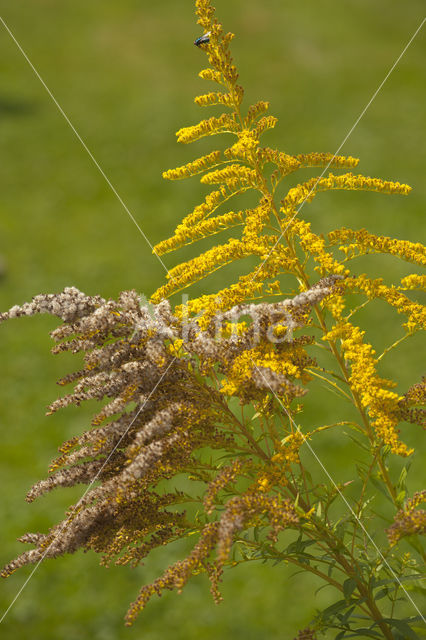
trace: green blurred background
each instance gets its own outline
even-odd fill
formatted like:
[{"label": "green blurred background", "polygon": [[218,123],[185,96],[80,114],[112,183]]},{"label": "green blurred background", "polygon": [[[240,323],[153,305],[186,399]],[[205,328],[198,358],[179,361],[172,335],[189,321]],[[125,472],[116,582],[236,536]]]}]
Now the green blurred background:
[{"label": "green blurred background", "polygon": [[[204,63],[203,54],[191,44],[200,31],[194,21],[192,0],[90,0],[26,0],[0,0],[0,13],[152,243],[170,235],[177,222],[200,201],[207,190],[195,181],[164,183],[160,173],[215,148],[213,139],[185,147],[175,144],[174,131],[207,115],[193,104],[193,97],[211,88],[196,75]],[[0,310],[31,299],[33,295],[75,285],[86,293],[112,296],[132,287],[147,295],[163,282],[164,270],[84,150],[2,25],[0,25],[0,253],[3,273],[0,283]],[[266,98],[280,123],[263,141],[291,153],[336,150],[425,15],[424,0],[411,0],[407,3],[372,0],[305,2],[293,0],[217,0],[218,17],[237,36],[232,47],[248,102]],[[123,615],[138,589],[184,552],[185,544],[156,553],[144,567],[102,569],[95,554],[77,554],[41,565],[0,627],[4,638],[104,640],[127,638],[193,640],[197,638],[290,639],[308,622],[316,608],[326,606],[335,597],[326,588],[313,597],[316,583],[283,567],[248,566],[225,574],[222,606],[213,605],[205,577],[192,580],[181,595],[171,594],[152,601],[131,630],[123,627]],[[61,441],[87,428],[89,408],[73,409],[46,419],[45,406],[56,397],[55,379],[78,366],[69,356],[52,357],[48,332],[58,324],[51,318],[39,317],[6,323],[0,327],[1,518],[1,565],[23,550],[15,538],[27,531],[45,531],[82,492],[64,489],[28,506],[23,499],[28,488],[43,476]],[[409,198],[349,193],[325,194],[304,210],[316,231],[324,232],[337,226],[368,227],[371,232],[417,241],[420,237],[426,199],[425,86],[426,29],[424,27],[340,152],[361,157],[360,172],[408,183],[414,188]],[[382,365],[384,376],[398,370],[400,391],[419,378],[422,362],[422,342],[416,336]],[[382,345],[401,334],[400,319],[385,315],[385,307],[377,302],[365,316],[368,337]],[[351,479],[352,447],[330,440],[317,449],[337,481]],[[310,396],[307,420],[319,424],[328,419],[337,401],[322,392]],[[32,571],[27,567],[0,584],[0,606],[4,611]],[[379,257],[364,264],[391,279],[411,272],[392,258]],[[192,247],[164,258],[168,267],[197,251]],[[225,276],[216,275],[209,283],[194,287],[194,294],[223,284]],[[404,432],[405,441],[415,446],[419,433],[413,425]],[[419,454],[413,461],[414,477],[420,476]]]}]

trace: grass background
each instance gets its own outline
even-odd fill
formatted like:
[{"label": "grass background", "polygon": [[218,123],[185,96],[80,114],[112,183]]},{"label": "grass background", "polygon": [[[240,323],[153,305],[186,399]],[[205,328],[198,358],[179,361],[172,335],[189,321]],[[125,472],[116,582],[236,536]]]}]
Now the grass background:
[{"label": "grass background", "polygon": [[[192,1],[102,0],[28,0],[25,5],[14,0],[0,0],[1,14],[152,243],[169,236],[179,219],[196,205],[206,191],[196,180],[168,184],[161,179],[162,170],[179,165],[215,147],[211,139],[185,147],[175,144],[174,131],[207,115],[191,102],[194,96],[210,89],[196,76],[205,59],[191,43],[200,32],[194,21]],[[164,281],[163,268],[79,143],[2,25],[0,25],[0,254],[4,270],[0,285],[0,308],[4,310],[41,292],[53,292],[74,284],[86,293],[112,296],[132,287],[148,295]],[[336,150],[424,16],[424,0],[396,3],[379,0],[303,2],[275,0],[217,0],[218,15],[225,27],[238,35],[232,46],[249,103],[266,98],[280,123],[263,141],[292,153]],[[312,597],[316,584],[306,576],[292,577],[287,567],[247,566],[226,574],[223,587],[224,603],[218,608],[211,602],[205,577],[194,579],[179,597],[175,593],[153,600],[132,629],[123,628],[122,616],[141,585],[151,580],[185,549],[177,547],[157,554],[140,569],[100,568],[95,554],[78,554],[42,564],[2,624],[3,638],[103,640],[129,638],[191,640],[198,638],[290,639],[308,622],[315,609],[331,602],[334,595],[326,589]],[[88,409],[70,409],[47,420],[43,408],[56,397],[55,380],[77,365],[69,356],[50,356],[48,331],[57,325],[52,318],[39,317],[7,323],[0,328],[1,518],[1,564],[22,551],[16,537],[27,531],[46,530],[82,492],[74,489],[54,493],[29,506],[23,500],[28,487],[43,476],[61,441],[87,428]],[[426,198],[425,171],[426,86],[423,82],[426,32],[423,28],[341,151],[361,158],[360,172],[408,183],[414,188],[409,198],[349,193],[324,194],[304,211],[317,232],[344,225],[415,241],[420,239]],[[383,364],[384,376],[398,370],[401,391],[419,378],[422,363],[420,338],[415,337]],[[349,480],[354,453],[350,445],[330,440],[316,449],[337,480]],[[388,317],[379,302],[366,312],[367,336],[382,345],[398,334],[398,318]],[[330,418],[336,399],[321,392],[310,397],[307,419],[317,424]],[[0,605],[4,611],[32,570],[27,567],[0,584]],[[396,260],[381,257],[364,264],[391,279],[407,274]],[[222,285],[224,276],[220,275],[194,288],[194,294]],[[165,258],[167,266],[195,253],[193,247]],[[418,430],[411,426],[403,436],[409,444],[417,444]],[[414,478],[421,475],[418,453],[413,462]]]}]

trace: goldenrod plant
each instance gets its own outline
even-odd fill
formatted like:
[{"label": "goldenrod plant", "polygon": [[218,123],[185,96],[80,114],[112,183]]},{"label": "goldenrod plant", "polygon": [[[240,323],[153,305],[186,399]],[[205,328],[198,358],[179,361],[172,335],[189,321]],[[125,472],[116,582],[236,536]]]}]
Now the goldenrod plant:
[{"label": "goldenrod plant", "polygon": [[[54,314],[64,322],[52,332],[54,354],[66,351],[84,354],[84,367],[62,378],[60,385],[75,384],[71,392],[52,403],[48,413],[92,399],[105,401],[86,432],[63,443],[45,478],[28,491],[28,502],[55,488],[82,484],[88,487],[62,520],[46,533],[26,533],[20,540],[33,546],[2,570],[5,577],[20,567],[81,549],[102,553],[102,564],[139,566],[152,550],[185,538],[193,549],[150,584],[144,585],[127,612],[126,624],[131,625],[152,596],[168,590],[181,591],[192,575],[207,573],[213,598],[218,604],[224,569],[257,560],[294,565],[295,569],[312,573],[335,592],[336,602],[316,615],[296,638],[418,638],[423,620],[420,608],[422,563],[426,557],[419,538],[426,528],[425,491],[406,492],[406,479],[413,451],[403,437],[424,423],[425,380],[414,380],[405,393],[396,393],[396,382],[381,376],[381,359],[425,325],[425,312],[415,294],[426,282],[417,269],[426,262],[425,248],[419,243],[373,235],[364,229],[336,228],[325,236],[316,234],[307,219],[310,202],[324,190],[364,190],[408,196],[410,186],[354,173],[358,159],[317,152],[292,155],[260,144],[264,134],[278,123],[264,100],[243,109],[243,90],[229,49],[233,34],[224,32],[209,0],[196,0],[196,12],[202,33],[195,43],[209,63],[199,76],[218,88],[194,99],[202,107],[218,106],[224,112],[177,131],[178,142],[186,143],[217,134],[232,142],[180,167],[166,171],[163,177],[174,180],[197,176],[213,190],[180,223],[171,237],[155,246],[157,256],[229,229],[226,241],[171,269],[165,284],[153,293],[149,305],[137,291],[124,291],[116,301],[85,295],[71,286],[59,294],[41,295],[0,315],[0,320],[40,313]],[[378,354],[357,322],[361,310],[378,298],[401,316],[402,336]],[[316,454],[317,444],[330,435],[339,443],[350,437],[354,448],[351,482],[332,477]],[[394,284],[358,271],[356,259],[371,253],[387,254],[414,265],[416,271]],[[219,291],[171,303],[169,298],[236,260],[249,270]],[[304,425],[301,418],[309,403],[309,389],[324,384],[345,401],[330,406],[327,424]],[[304,168],[322,168],[322,173],[286,190],[286,177]],[[255,199],[252,208],[229,208],[240,194],[250,191]],[[397,457],[407,462],[396,478],[391,461]]]}]

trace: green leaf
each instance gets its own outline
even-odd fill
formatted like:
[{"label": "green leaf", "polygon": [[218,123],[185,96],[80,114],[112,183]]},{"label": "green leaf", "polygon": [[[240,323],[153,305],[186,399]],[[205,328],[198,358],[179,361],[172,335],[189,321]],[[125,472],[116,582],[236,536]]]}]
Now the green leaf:
[{"label": "green leaf", "polygon": [[360,481],[364,481],[367,474],[368,468],[364,465],[360,463],[355,465],[358,477],[362,480]]},{"label": "green leaf", "polygon": [[249,555],[248,555],[245,550],[241,545],[239,548],[239,551],[241,555],[243,560],[245,560],[245,561],[249,559]]},{"label": "green leaf", "polygon": [[357,585],[356,581],[352,578],[348,578],[343,584],[343,593],[346,600],[348,601],[354,590],[356,589]]},{"label": "green leaf", "polygon": [[351,635],[346,637],[365,637],[379,638],[381,640],[383,639],[383,636],[368,628],[361,628],[354,630],[355,632]]},{"label": "green leaf", "polygon": [[406,490],[404,489],[397,494],[396,499],[396,503],[398,507],[401,507],[403,505],[406,495]]},{"label": "green leaf", "polygon": [[373,475],[370,475],[370,480],[374,487],[382,493],[386,498],[389,502],[393,503],[392,500],[387,491],[384,487],[382,481],[377,478]]},{"label": "green leaf", "polygon": [[382,589],[375,595],[374,594],[374,599],[375,601],[379,600],[388,595],[389,591],[386,587]]},{"label": "green leaf", "polygon": [[336,564],[336,561],[334,560],[329,564],[328,573],[327,571],[329,578],[332,574],[332,572]]},{"label": "green leaf", "polygon": [[404,640],[419,640],[419,637],[409,625],[404,620],[390,619],[385,618],[384,621],[391,626],[397,629],[403,636]]},{"label": "green leaf", "polygon": [[403,490],[406,495],[406,481],[409,469],[410,469],[411,465],[411,460],[405,464],[401,471],[398,481],[397,486],[398,490],[402,492]]},{"label": "green leaf", "polygon": [[355,609],[355,605],[353,606],[352,606],[340,617],[342,624],[347,624],[348,619],[350,618],[352,614]]},{"label": "green leaf", "polygon": [[325,583],[316,589],[314,593],[315,595],[315,596],[323,589],[333,587],[334,589],[334,585],[328,584],[330,583]]},{"label": "green leaf", "polygon": [[404,466],[402,470],[401,471],[398,481],[398,486],[401,487],[405,487],[405,481],[407,476],[408,470],[407,466]]},{"label": "green leaf", "polygon": [[368,446],[357,438],[356,438],[351,434],[345,431],[344,434],[348,437],[353,441],[361,448],[365,450],[369,453],[370,453],[370,447]]},{"label": "green leaf", "polygon": [[305,475],[309,483],[309,484],[313,485],[312,476],[309,471],[306,468],[304,469]]},{"label": "green leaf", "polygon": [[[305,550],[317,542],[314,540],[303,540],[300,538],[293,542],[286,548],[285,553],[290,554],[296,554],[294,555],[304,554]],[[312,555],[308,557],[313,557]]]},{"label": "green leaf", "polygon": [[331,605],[321,612],[321,616],[325,618],[329,618],[334,616],[339,612],[347,608],[348,604],[346,600],[340,600],[335,603]]},{"label": "green leaf", "polygon": [[351,524],[351,515],[342,518],[336,522],[333,528],[337,536],[340,540],[341,544],[341,548],[344,549],[345,548],[344,541],[344,537],[348,530]]}]

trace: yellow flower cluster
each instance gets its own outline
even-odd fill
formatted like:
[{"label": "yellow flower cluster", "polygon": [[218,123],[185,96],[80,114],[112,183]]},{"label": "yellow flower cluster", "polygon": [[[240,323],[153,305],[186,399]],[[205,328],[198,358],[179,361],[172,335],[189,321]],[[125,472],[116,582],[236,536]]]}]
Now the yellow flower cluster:
[{"label": "yellow flower cluster", "polygon": [[221,338],[228,338],[232,335],[237,336],[242,336],[246,332],[248,325],[244,320],[240,322],[225,322],[225,323],[221,330]]},{"label": "yellow flower cluster", "polygon": [[262,470],[259,474],[253,486],[253,489],[265,493],[271,492],[274,487],[279,487],[281,491],[288,483],[287,474],[289,470],[289,466],[290,460],[286,460],[286,456],[283,454],[274,455],[271,460],[272,464]]},{"label": "yellow flower cluster", "polygon": [[271,116],[262,116],[258,121],[253,129],[258,139],[266,130],[274,128],[278,121],[277,117]]},{"label": "yellow flower cluster", "polygon": [[[270,210],[271,204],[269,199],[263,198],[255,209],[246,210],[246,222],[243,234],[243,238],[248,239],[251,237],[259,237],[270,215]],[[272,236],[268,236],[267,240],[269,243],[276,242],[275,238]]]},{"label": "yellow flower cluster", "polygon": [[[205,184],[219,184],[220,188],[207,195],[204,202],[195,208],[176,228],[174,236],[158,244],[154,251],[159,255],[239,224],[243,229],[241,241],[233,238],[224,245],[212,249],[195,259],[180,265],[171,271],[168,283],[155,292],[152,299],[156,301],[186,287],[232,261],[255,254],[260,260],[259,267],[218,293],[190,302],[186,310],[191,314],[204,308],[206,318],[213,317],[215,311],[226,309],[226,305],[242,302],[247,295],[251,300],[266,292],[277,293],[279,289],[277,282],[267,283],[281,273],[297,274],[297,255],[279,242],[279,237],[267,228],[277,220],[276,209],[272,202],[273,193],[282,178],[297,169],[307,167],[357,167],[358,158],[317,152],[291,155],[266,147],[260,147],[260,138],[263,133],[276,125],[277,119],[270,115],[263,115],[269,110],[269,103],[261,100],[250,106],[245,116],[241,112],[243,89],[237,84],[238,74],[228,48],[234,34],[225,34],[214,16],[214,11],[209,0],[196,0],[196,10],[199,24],[210,37],[201,46],[208,59],[210,67],[201,71],[199,76],[224,87],[224,91],[206,93],[195,98],[195,102],[202,106],[221,104],[231,108],[231,113],[209,118],[192,127],[185,127],[177,132],[178,141],[186,143],[214,133],[229,132],[237,136],[237,141],[225,151],[223,161],[218,150],[183,166],[165,172],[165,178],[177,179],[202,173],[201,182]],[[348,173],[337,175],[330,173],[325,177],[313,178],[292,188],[282,202],[281,212],[288,219],[303,202],[312,200],[317,192],[338,189],[361,190],[407,194],[410,189],[407,185]],[[321,275],[337,274],[348,275],[349,271],[327,251],[324,239],[312,232],[309,223],[293,221],[286,230],[294,245],[300,245],[307,257],[312,256]],[[217,216],[216,210],[231,197],[248,189],[260,190],[261,196],[259,207],[238,212],[230,211]],[[340,317],[344,307],[343,298],[334,297],[330,303],[334,317]],[[273,191],[268,190],[266,176],[262,172],[265,163],[274,163],[277,168],[270,177]],[[402,308],[402,299],[393,301]],[[244,165],[231,162],[236,160],[242,161]]]},{"label": "yellow flower cluster", "polygon": [[235,212],[231,211],[224,214],[209,218],[200,222],[194,226],[189,228],[183,234],[178,234],[168,241],[170,248],[169,250],[192,243],[198,240],[218,233],[225,229],[227,229],[244,224],[245,216],[246,212],[242,211]]},{"label": "yellow flower cluster", "polygon": [[318,184],[318,191],[324,191],[333,189],[356,190],[364,190],[384,193],[408,195],[411,190],[411,186],[397,182],[387,181],[381,179],[366,177],[362,175],[356,175],[349,173],[337,176],[330,173],[327,178],[321,178]]},{"label": "yellow flower cluster", "polygon": [[282,176],[286,175],[300,168],[301,164],[294,155],[292,156],[269,147],[262,147],[257,150],[256,157],[257,161],[263,166],[266,162],[274,163]]},{"label": "yellow flower cluster", "polygon": [[231,91],[235,89],[238,76],[237,70],[232,60],[229,49],[229,45],[234,36],[233,32],[222,35],[222,27],[217,23],[211,26],[210,37],[210,42],[206,50],[209,61],[213,68],[221,72],[223,84],[231,89]]},{"label": "yellow flower cluster", "polygon": [[203,137],[225,132],[237,132],[238,126],[234,118],[228,114],[223,114],[217,118],[213,116],[200,122],[196,125],[185,127],[178,130],[176,134],[178,142],[186,144],[197,140]]},{"label": "yellow flower cluster", "polygon": [[[247,294],[247,284],[251,280],[268,280],[285,271],[293,272],[295,260],[290,254],[289,249],[280,244],[275,247],[273,255],[268,257],[278,238],[274,235],[261,235],[262,230],[269,218],[271,205],[269,198],[262,198],[258,206],[238,213],[231,212],[196,223],[196,214],[202,215],[201,205],[176,228],[175,236],[157,245],[157,253],[164,253],[173,249],[180,245],[186,244],[215,233],[226,227],[244,224],[244,228],[241,241],[231,237],[227,244],[214,247],[199,256],[172,269],[168,275],[168,282],[153,294],[152,301],[158,301],[182,289],[231,262],[256,254],[262,262],[268,260],[251,274],[246,275],[247,282],[243,286],[243,292]],[[210,301],[225,298],[222,292],[208,299]],[[202,296],[203,304],[207,304],[207,297]],[[206,316],[212,317],[209,312],[206,307]],[[275,293],[276,289],[274,285],[270,291]],[[240,302],[245,298],[240,298],[234,304]],[[242,282],[235,286],[240,289]],[[207,308],[212,311],[211,303]],[[258,283],[254,288],[258,292]],[[208,211],[209,205],[203,210]]]},{"label": "yellow flower cluster", "polygon": [[374,279],[370,279],[364,274],[347,280],[348,289],[365,293],[370,299],[377,298],[381,298],[397,310],[397,312],[408,316],[407,322],[403,324],[409,333],[413,333],[415,331],[426,327],[426,308],[422,305],[416,302],[412,301],[395,287],[385,285],[382,278]]},{"label": "yellow flower cluster", "polygon": [[238,186],[260,188],[258,173],[256,171],[246,166],[239,164],[232,164],[224,168],[209,172],[200,179],[203,184],[225,184],[230,188],[234,190],[240,187]]},{"label": "yellow flower cluster", "polygon": [[347,168],[356,167],[360,159],[349,156],[338,156],[331,153],[317,152],[313,152],[308,154],[297,154],[295,157],[303,167],[327,167],[331,166],[336,167],[343,167]]},{"label": "yellow flower cluster", "polygon": [[333,255],[325,250],[325,241],[323,237],[316,234],[311,230],[311,224],[301,220],[294,219],[288,226],[289,233],[298,238],[301,247],[307,256],[311,256],[318,265],[315,269],[322,275],[336,274],[343,275],[348,275],[349,271],[341,264],[334,259]]},{"label": "yellow flower cluster", "polygon": [[233,108],[235,104],[240,104],[243,98],[243,92],[241,87],[236,87],[232,93],[212,92],[195,97],[194,102],[199,106],[210,106],[220,104]]},{"label": "yellow flower cluster", "polygon": [[[178,132],[178,139],[189,142],[200,136],[227,130],[236,135],[237,141],[223,153],[227,161],[239,160],[248,166],[234,163],[224,167],[212,156],[212,166],[181,168],[182,174],[209,171],[201,180],[204,184],[221,184],[221,189],[214,192],[177,227],[174,237],[156,247],[159,254],[234,225],[241,224],[243,228],[241,241],[235,238],[172,270],[169,282],[155,293],[153,299],[158,300],[192,283],[233,260],[255,255],[261,260],[260,266],[216,294],[202,296],[177,309],[177,313],[204,314],[201,324],[204,328],[215,314],[248,299],[257,299],[266,292],[277,293],[280,289],[278,281],[268,282],[284,272],[298,276],[297,253],[294,249],[299,245],[307,259],[313,259],[321,276],[333,274],[348,276],[350,270],[329,251],[325,239],[313,232],[309,223],[294,218],[295,211],[306,201],[311,201],[318,192],[333,190],[362,190],[405,195],[411,191],[409,185],[354,174],[350,172],[338,176],[333,173],[306,181],[289,190],[281,203],[281,228],[285,228],[290,247],[277,243],[278,237],[266,228],[277,220],[271,197],[281,178],[302,167],[323,167],[352,168],[357,166],[359,160],[350,156],[335,156],[330,153],[312,153],[291,155],[266,147],[260,147],[260,137],[264,131],[275,126],[276,118],[264,114],[270,105],[262,100],[250,107],[245,118],[240,111],[242,93],[236,85],[237,75],[228,47],[232,34],[223,35],[221,28],[207,9],[209,2],[199,0],[200,25],[211,34],[209,43],[203,46],[212,68],[201,72],[202,77],[220,84],[226,88],[225,93],[210,93],[195,99],[200,104],[224,103],[234,109],[230,116],[224,115]],[[398,441],[396,428],[398,396],[389,390],[389,383],[378,377],[375,370],[376,360],[371,346],[363,343],[363,333],[341,320],[334,331],[341,332],[345,357],[352,362],[351,386],[374,421],[377,435],[397,453],[408,456],[407,448]],[[420,244],[394,240],[369,234],[363,230],[339,229],[328,235],[329,247],[339,243],[346,257],[369,251],[386,252],[419,264],[425,263],[425,250]],[[402,289],[420,287],[422,280],[414,274],[402,280],[401,287],[386,287],[382,281],[370,281],[362,276],[356,279],[344,278],[353,290],[360,290],[369,297],[382,297],[399,312],[408,315],[407,328],[410,332],[421,326],[425,320],[423,308],[403,295]],[[222,389],[229,394],[241,392],[242,387],[250,383],[253,362],[266,367],[265,359],[247,352],[246,360],[236,360]],[[249,188],[262,191],[263,204],[249,211],[213,216],[217,208],[232,195]],[[336,320],[341,319],[345,304],[342,293],[325,302]],[[268,192],[263,167],[267,163],[275,164],[276,168],[271,177],[272,192]],[[270,370],[289,375],[293,373],[280,367],[278,358]]]},{"label": "yellow flower cluster", "polygon": [[326,304],[327,308],[330,312],[335,320],[339,320],[341,318],[346,305],[345,302],[345,296],[336,294],[329,300],[328,299]]},{"label": "yellow flower cluster", "polygon": [[268,342],[246,351],[237,356],[230,365],[222,382],[221,393],[228,395],[244,395],[247,387],[250,383],[255,369],[264,368],[281,375],[299,379],[305,385],[310,379],[310,375],[305,371],[306,361],[306,355],[302,346],[297,343],[288,344],[286,350],[277,351],[273,344]]},{"label": "yellow flower cluster", "polygon": [[218,312],[229,309],[238,304],[244,301],[260,299],[267,295],[277,295],[281,294],[280,286],[278,281],[266,284],[265,281],[270,275],[261,268],[239,278],[238,282],[232,284],[216,293],[207,295],[203,295],[197,298],[191,299],[184,305],[180,305],[175,308],[175,314],[180,318],[195,315],[204,314],[198,321],[201,329],[206,329],[212,319]]},{"label": "yellow flower cluster", "polygon": [[[198,23],[207,31],[211,28],[213,23],[215,10],[212,6],[210,0],[196,0],[195,6],[196,8],[196,14],[198,18]],[[216,23],[216,19],[214,22]]]},{"label": "yellow flower cluster", "polygon": [[[193,211],[187,216],[182,221],[176,228],[174,236],[159,243],[155,246],[154,250],[157,255],[162,255],[186,244],[187,239],[192,239],[199,236],[197,225],[211,214],[222,204],[235,195],[249,188],[250,187],[241,187],[236,190],[229,190],[224,184],[217,190],[213,191],[206,196],[204,203],[195,207]],[[224,218],[221,222],[225,222]]]},{"label": "yellow flower cluster", "polygon": [[398,403],[402,398],[388,388],[395,386],[394,382],[379,377],[376,371],[377,359],[373,358],[375,353],[371,345],[363,341],[365,333],[347,321],[342,321],[324,336],[322,340],[341,340],[341,347],[344,358],[351,363],[351,373],[349,379],[349,383],[354,393],[359,397],[362,407],[366,408],[369,415],[372,419],[376,434],[383,443],[389,446],[393,453],[405,457],[411,454],[413,450],[409,450],[404,443],[399,441],[397,428],[398,420]]},{"label": "yellow flower cluster", "polygon": [[222,75],[220,72],[210,68],[206,68],[206,69],[201,70],[198,75],[203,79],[208,80],[215,82],[219,84],[223,84],[222,79]]},{"label": "yellow flower cluster", "polygon": [[226,157],[240,159],[248,162],[252,161],[253,153],[257,148],[259,144],[259,140],[256,132],[248,129],[243,129],[238,132],[238,141],[228,149],[224,153]]},{"label": "yellow flower cluster", "polygon": [[305,182],[290,190],[282,202],[282,212],[287,215],[292,214],[297,206],[301,205],[305,201],[310,202],[318,192],[333,190],[363,190],[379,192],[383,193],[407,195],[412,189],[408,185],[397,182],[386,181],[379,179],[366,177],[362,175],[355,175],[351,173],[347,173],[342,175],[336,175],[329,173],[327,177],[317,178],[313,178]]},{"label": "yellow flower cluster", "polygon": [[287,436],[280,441],[274,441],[274,449],[276,452],[271,458],[271,464],[260,472],[256,482],[258,486],[257,489],[263,492],[269,492],[274,486],[280,488],[285,487],[288,483],[287,474],[290,470],[291,464],[296,464],[300,462],[299,451],[304,442],[310,438],[311,433],[304,434],[299,430],[297,430]]},{"label": "yellow flower cluster", "polygon": [[422,266],[426,266],[426,247],[420,243],[414,243],[409,241],[394,239],[390,237],[371,234],[365,229],[355,230],[343,227],[339,229],[334,230],[328,234],[328,238],[330,245],[342,243],[339,249],[347,256],[351,257],[369,252],[386,253],[393,255],[405,260]]},{"label": "yellow flower cluster", "polygon": [[214,166],[220,164],[221,151],[213,151],[211,153],[201,157],[182,166],[163,172],[163,178],[165,179],[174,180],[187,178],[196,175],[209,169]]},{"label": "yellow flower cluster", "polygon": [[184,348],[184,340],[179,338],[172,341],[167,347],[168,352],[173,356],[175,356],[183,359],[184,358],[188,355],[188,353]]},{"label": "yellow flower cluster", "polygon": [[245,127],[249,128],[252,123],[256,120],[259,115],[266,112],[269,108],[269,102],[263,101],[257,101],[254,105],[250,106],[248,110],[247,115],[244,120]]},{"label": "yellow flower cluster", "polygon": [[426,276],[421,275],[417,274],[411,274],[401,279],[401,290],[410,290],[419,289],[423,291],[426,290]]},{"label": "yellow flower cluster", "polygon": [[[289,255],[289,251],[282,246],[277,247],[272,258],[268,259],[268,251],[266,247],[261,245],[259,239],[257,243],[243,244],[248,255],[252,255],[256,250],[263,261],[260,266],[256,267],[249,273],[239,277],[238,281],[213,294],[205,295],[189,300],[187,304],[178,306],[175,311],[179,318],[186,314],[191,315],[203,314],[203,318],[199,320],[201,327],[206,328],[213,317],[218,313],[246,301],[260,299],[266,296],[276,296],[282,293],[279,281],[269,281],[281,273],[293,273],[296,259]],[[153,299],[161,300],[165,292],[159,288],[155,293]],[[172,293],[170,289],[168,294]],[[241,257],[245,257],[242,253]]]},{"label": "yellow flower cluster", "polygon": [[153,302],[158,302],[175,292],[183,289],[229,263],[233,261],[250,255],[250,248],[244,243],[237,239],[231,238],[226,244],[214,247],[200,255],[171,269],[167,276],[169,282],[159,288],[152,297]]},{"label": "yellow flower cluster", "polygon": [[[350,156],[336,156],[330,153],[322,153],[314,152],[307,154],[299,154],[295,156],[289,155],[276,149],[266,147],[257,149],[257,160],[262,165],[267,162],[272,162],[276,164],[278,173],[274,173],[272,177],[272,185],[275,188],[281,178],[300,168],[311,167],[327,167],[331,166],[336,167],[354,167],[358,164],[359,160]],[[315,184],[315,179],[310,182],[310,188],[307,193]]]},{"label": "yellow flower cluster", "polygon": [[292,216],[296,208],[304,202],[311,202],[315,196],[318,189],[319,179],[313,178],[290,189],[285,197],[281,202],[281,206],[280,211],[286,216]]},{"label": "yellow flower cluster", "polygon": [[[221,77],[220,83],[235,88],[235,86],[238,75],[236,68],[233,64],[229,49],[229,45],[235,34],[229,33],[223,35],[222,25],[214,18],[214,10],[209,1],[210,0],[196,0],[196,13],[198,17],[198,23],[203,27],[204,31],[209,33],[209,43],[203,45],[210,64],[213,68]],[[219,80],[215,79],[218,83]]]},{"label": "yellow flower cluster", "polygon": [[272,458],[272,462],[279,463],[297,463],[299,460],[299,451],[301,446],[310,435],[309,433],[305,435],[300,431],[295,431],[284,438],[280,443],[276,443],[276,447],[277,453]]}]

